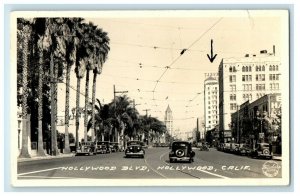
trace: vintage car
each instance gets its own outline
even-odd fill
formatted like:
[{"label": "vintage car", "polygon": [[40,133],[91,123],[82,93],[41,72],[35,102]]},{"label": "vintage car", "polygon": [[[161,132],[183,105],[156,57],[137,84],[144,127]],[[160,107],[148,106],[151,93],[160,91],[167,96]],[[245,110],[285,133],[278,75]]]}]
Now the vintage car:
[{"label": "vintage car", "polygon": [[125,151],[125,155],[126,159],[128,157],[139,157],[144,158],[145,154],[145,149],[144,151],[142,143],[144,142],[136,141],[130,141],[127,143],[127,147]]},{"label": "vintage car", "polygon": [[102,154],[111,153],[110,143],[107,141],[100,141],[102,142],[97,142],[97,147],[96,152]]},{"label": "vintage car", "polygon": [[249,145],[244,143],[241,143],[241,145],[240,143],[236,152],[236,154],[243,155],[248,155],[251,151],[251,149]]},{"label": "vintage car", "polygon": [[190,142],[182,141],[177,141],[172,143],[171,152],[169,153],[169,157],[170,163],[172,163],[178,161],[187,161],[190,163],[194,161],[195,152],[192,150],[192,146]]},{"label": "vintage car", "polygon": [[217,150],[220,151],[224,151],[224,143],[219,143],[217,146]]},{"label": "vintage car", "polygon": [[110,142],[110,146],[111,152],[118,152],[119,150],[119,143],[117,142]]},{"label": "vintage car", "polygon": [[209,148],[207,143],[205,142],[201,143],[199,145],[199,151],[209,151]]},{"label": "vintage car", "polygon": [[265,158],[272,159],[272,155],[271,148],[270,144],[266,143],[258,143],[254,146],[256,147],[250,152],[250,156],[253,158],[257,157],[261,157]]},{"label": "vintage car", "polygon": [[230,143],[230,153],[237,153],[239,144],[237,143]]},{"label": "vintage car", "polygon": [[76,151],[76,155],[94,155],[96,154],[96,150],[95,143],[93,142],[82,142],[79,146],[77,150]]}]

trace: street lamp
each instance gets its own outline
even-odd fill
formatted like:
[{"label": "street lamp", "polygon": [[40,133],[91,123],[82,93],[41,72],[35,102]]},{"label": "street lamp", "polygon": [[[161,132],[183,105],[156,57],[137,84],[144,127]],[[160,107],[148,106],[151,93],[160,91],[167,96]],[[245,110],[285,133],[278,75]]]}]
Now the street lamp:
[{"label": "street lamp", "polygon": [[260,132],[259,137],[260,139],[264,137],[263,134],[262,125],[263,127],[263,117],[258,110],[256,113],[256,117],[260,122]]}]

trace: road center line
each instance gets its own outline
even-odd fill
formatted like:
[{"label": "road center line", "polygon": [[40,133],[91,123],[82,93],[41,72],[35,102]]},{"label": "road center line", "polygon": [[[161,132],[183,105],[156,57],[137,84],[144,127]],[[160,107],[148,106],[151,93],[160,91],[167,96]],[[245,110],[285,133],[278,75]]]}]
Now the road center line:
[{"label": "road center line", "polygon": [[18,176],[23,176],[24,175],[38,173],[50,171],[60,169],[63,167],[56,167],[58,168],[53,168],[42,170],[40,170],[29,172],[18,174]]}]

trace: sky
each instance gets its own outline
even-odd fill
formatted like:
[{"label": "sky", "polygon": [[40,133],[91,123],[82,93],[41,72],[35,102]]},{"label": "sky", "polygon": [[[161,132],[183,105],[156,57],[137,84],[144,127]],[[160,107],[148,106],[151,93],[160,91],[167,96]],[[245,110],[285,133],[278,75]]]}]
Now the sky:
[{"label": "sky", "polygon": [[[92,22],[100,28],[107,32],[110,39],[110,50],[107,60],[103,66],[103,70],[97,79],[96,97],[103,103],[110,103],[113,98],[113,84],[117,91],[129,91],[125,94],[135,101],[137,109],[141,115],[145,115],[145,110],[148,109],[148,114],[163,121],[166,108],[169,105],[173,113],[174,123],[174,129],[179,129],[183,132],[190,131],[196,127],[196,119],[199,118],[201,123],[204,114],[203,95],[205,73],[217,73],[221,58],[236,57],[241,57],[248,53],[253,54],[265,49],[271,52],[274,44],[276,48],[276,52],[279,56],[282,44],[281,31],[281,21],[276,12],[256,11],[224,11],[180,12],[176,13],[172,12],[147,13],[143,12],[130,12],[125,14],[124,11],[111,14],[90,13],[88,17],[84,17],[86,22]],[[211,40],[213,40],[213,52],[218,55],[212,64],[207,57],[211,50]],[[81,96],[80,105],[84,106],[85,78],[83,78],[81,84]],[[75,107],[76,90],[71,90],[71,107]],[[64,110],[64,95],[57,101],[62,113]],[[76,87],[76,78],[74,73],[71,77],[71,86]],[[61,84],[59,88],[61,95],[65,93],[65,85]],[[92,78],[90,84],[90,98],[92,87]],[[181,55],[182,49],[188,49]]]}]

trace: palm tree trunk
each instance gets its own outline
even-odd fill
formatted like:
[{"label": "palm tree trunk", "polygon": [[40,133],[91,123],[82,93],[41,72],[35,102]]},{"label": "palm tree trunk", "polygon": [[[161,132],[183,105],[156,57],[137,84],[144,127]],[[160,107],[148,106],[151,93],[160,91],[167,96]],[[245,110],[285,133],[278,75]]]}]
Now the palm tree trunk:
[{"label": "palm tree trunk", "polygon": [[95,95],[96,87],[97,73],[98,72],[94,71],[93,80],[92,98],[92,124],[91,128],[92,134],[91,132],[92,137],[92,141],[95,141],[95,134],[96,136],[95,127],[95,108],[94,110],[95,102]]},{"label": "palm tree trunk", "polygon": [[56,122],[56,103],[57,95],[56,97],[57,92],[56,81],[57,83],[56,72],[57,72],[55,68],[54,67],[53,57],[53,53],[51,53],[50,66],[51,85],[51,139],[52,155],[56,156],[57,154],[58,156],[57,141]]},{"label": "palm tree trunk", "polygon": [[76,151],[79,146],[79,134],[78,136],[79,132],[79,119],[80,113],[79,115],[80,109],[80,104],[79,106],[80,102],[80,81],[81,81],[80,77],[77,77],[77,84],[76,99]]},{"label": "palm tree trunk", "polygon": [[24,28],[24,33],[23,52],[23,69],[22,73],[23,77],[22,79],[23,87],[22,108],[22,118],[23,116],[22,123],[22,146],[19,158],[30,158],[30,156],[28,148],[28,131],[30,130],[27,130],[27,100],[28,96],[27,91],[28,79],[27,81],[28,73],[28,46],[29,32],[29,28],[30,27],[26,26]]},{"label": "palm tree trunk", "polygon": [[87,70],[86,77],[85,93],[85,104],[84,119],[84,141],[87,142],[87,132],[88,116],[88,108],[89,100],[88,102],[89,97],[89,93],[88,95],[89,89],[89,76],[90,70]]},{"label": "palm tree trunk", "polygon": [[65,140],[64,153],[70,153],[71,151],[70,152],[69,135],[69,130],[68,132],[69,124],[69,100],[70,96],[69,92],[70,88],[70,72],[71,66],[69,65],[67,65],[66,80],[66,94],[65,111]]},{"label": "palm tree trunk", "polygon": [[39,51],[39,72],[38,91],[38,146],[37,155],[40,156],[45,156],[45,154],[43,146],[43,132],[42,128],[43,110],[43,50]]}]

